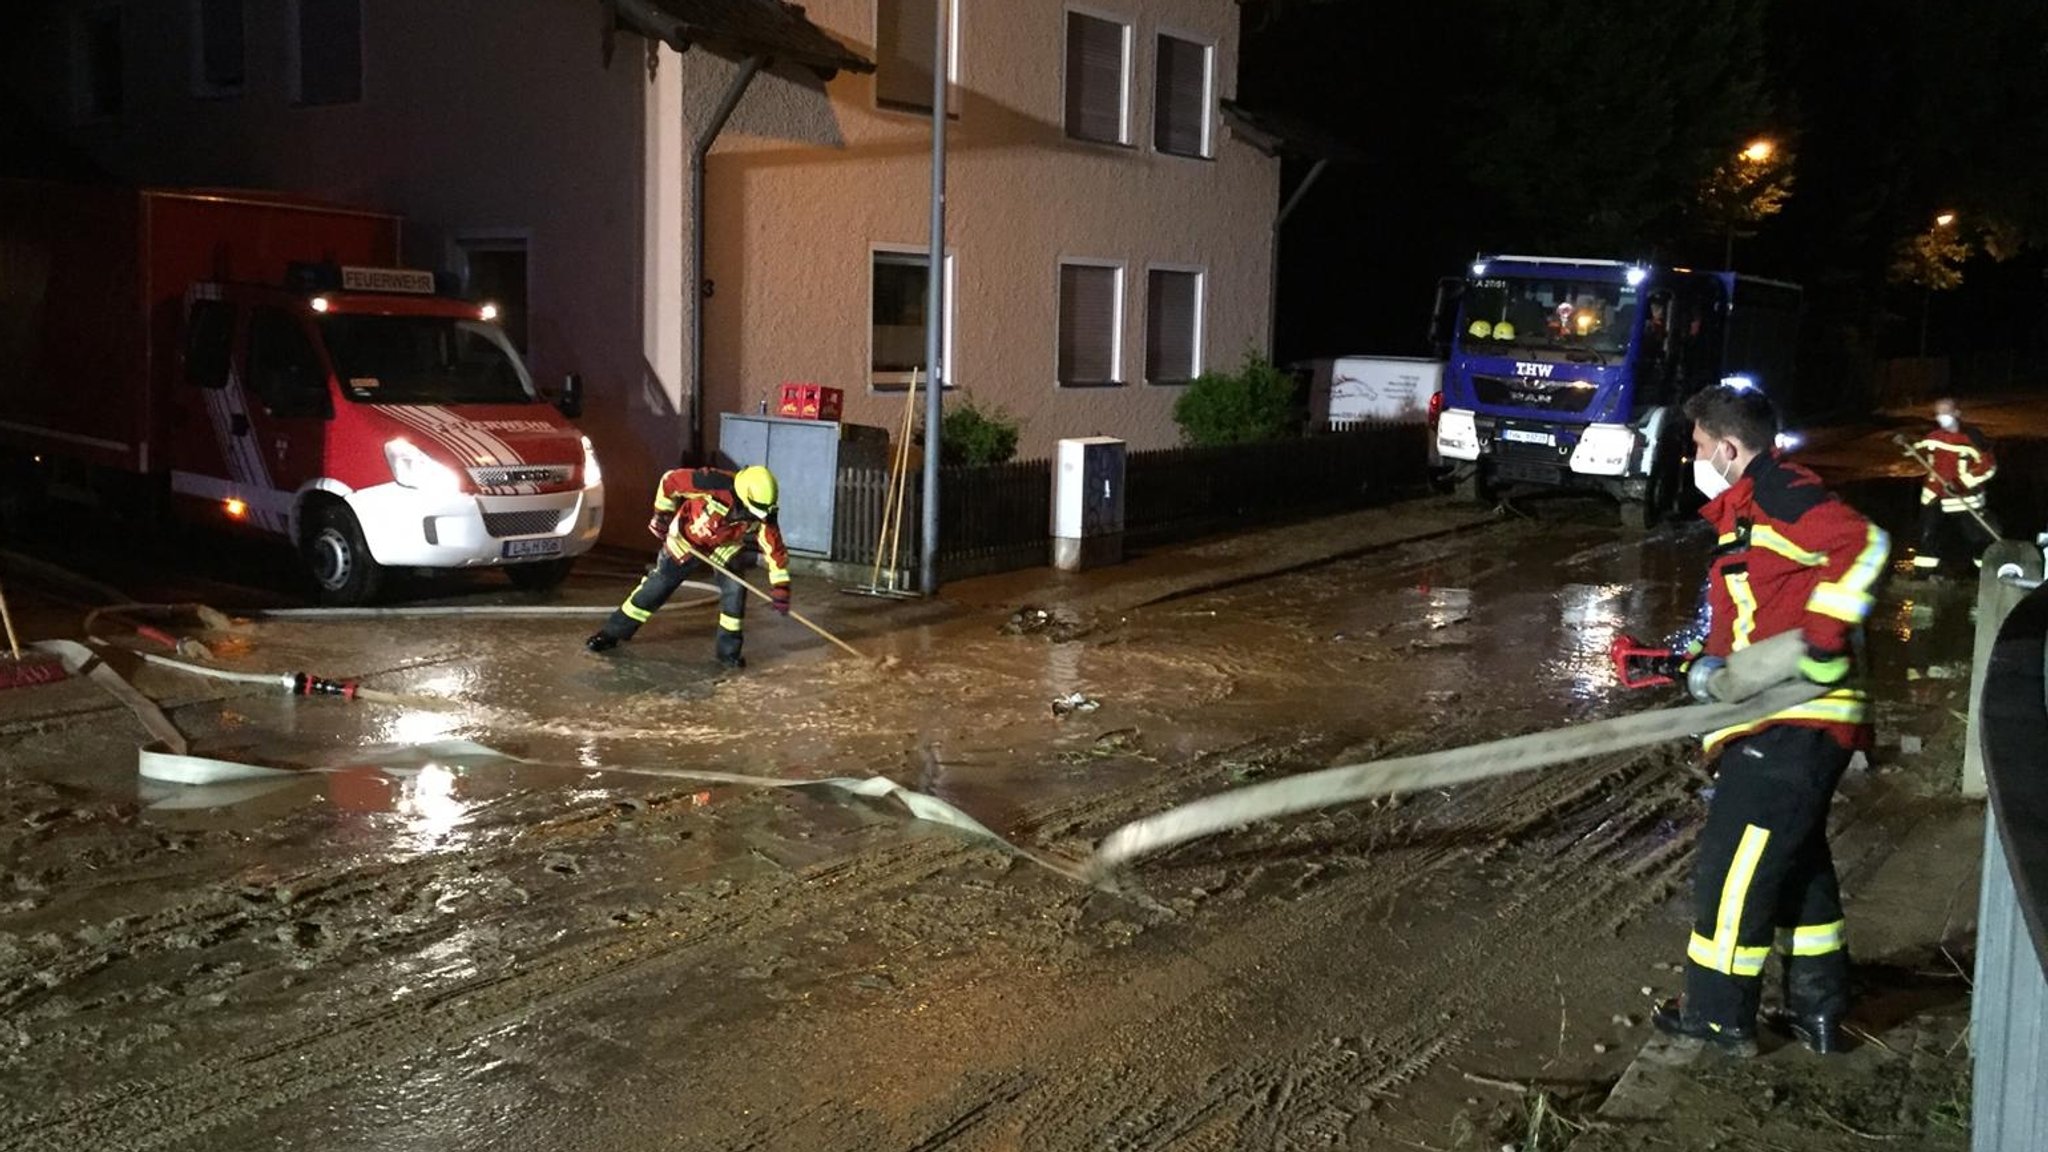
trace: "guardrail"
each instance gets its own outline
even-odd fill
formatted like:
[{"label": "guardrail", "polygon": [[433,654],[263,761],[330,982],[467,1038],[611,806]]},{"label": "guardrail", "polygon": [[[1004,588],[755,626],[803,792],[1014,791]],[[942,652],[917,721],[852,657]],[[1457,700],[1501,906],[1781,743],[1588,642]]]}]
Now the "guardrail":
[{"label": "guardrail", "polygon": [[2014,592],[2025,594],[1991,625],[1996,634],[1982,658],[1972,701],[1971,750],[1981,756],[1988,795],[1971,1026],[1973,1058],[1972,1152],[2037,1152],[2048,1147],[2048,968],[2048,589],[2043,589],[2041,550],[2006,540],[1987,552],[1985,582],[1979,604],[1980,622]]}]

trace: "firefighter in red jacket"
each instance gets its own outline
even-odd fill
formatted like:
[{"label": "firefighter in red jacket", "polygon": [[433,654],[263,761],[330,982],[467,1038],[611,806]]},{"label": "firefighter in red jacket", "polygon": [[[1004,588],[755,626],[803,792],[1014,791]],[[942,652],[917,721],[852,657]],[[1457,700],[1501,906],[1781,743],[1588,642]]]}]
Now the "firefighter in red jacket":
[{"label": "firefighter in red jacket", "polygon": [[[1936,427],[1911,445],[1933,468],[1921,490],[1920,540],[1911,562],[1917,573],[1930,574],[1940,569],[1943,557],[1954,541],[1966,541],[1974,559],[1993,541],[1996,522],[1989,520],[1984,489],[1998,469],[1991,445],[1978,428],[1963,422],[1955,401],[1944,398],[1936,403]],[[1979,516],[1994,527],[1989,532]]]},{"label": "firefighter in red jacket", "polygon": [[604,652],[629,639],[697,568],[705,568],[720,589],[716,659],[726,668],[744,669],[743,630],[748,591],[735,580],[704,565],[691,549],[731,569],[749,548],[764,558],[769,574],[771,607],[786,616],[791,601],[787,551],[776,520],[778,492],[776,479],[766,467],[750,466],[734,472],[711,468],[679,469],[664,473],[657,492],[649,531],[664,542],[655,567],[585,644],[592,652]]},{"label": "firefighter in red jacket", "polygon": [[1652,1019],[1661,1030],[1742,1055],[1754,1055],[1762,969],[1774,947],[1780,957],[1784,1010],[1778,1022],[1816,1052],[1836,1051],[1848,993],[1843,914],[1837,880],[1825,832],[1830,800],[1853,752],[1869,746],[1868,698],[1852,677],[1852,653],[1890,552],[1888,535],[1823,487],[1816,475],[1772,452],[1778,422],[1768,399],[1752,387],[1721,385],[1697,394],[1684,409],[1694,422],[1695,482],[1710,499],[1702,514],[1717,531],[1697,633],[1675,638],[1679,663],[1702,654],[1719,658],[1785,631],[1803,632],[1807,650],[1800,672],[1831,691],[1756,722],[1704,735],[1705,750],[1715,762],[1717,782],[1697,850],[1692,927],[1683,999],[1659,1005]]}]

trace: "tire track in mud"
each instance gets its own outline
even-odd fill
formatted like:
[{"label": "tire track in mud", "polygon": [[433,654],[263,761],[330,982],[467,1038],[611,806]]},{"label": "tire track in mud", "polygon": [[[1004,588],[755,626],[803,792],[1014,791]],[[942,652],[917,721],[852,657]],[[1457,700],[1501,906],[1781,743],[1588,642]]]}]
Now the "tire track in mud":
[{"label": "tire track in mud", "polygon": [[977,850],[940,840],[908,840],[806,873],[750,885],[705,911],[691,901],[699,917],[680,941],[660,919],[622,939],[604,936],[518,965],[509,973],[478,978],[395,1004],[326,1004],[331,1016],[294,1039],[253,1044],[192,1061],[175,1074],[111,1084],[38,1110],[26,1100],[0,1104],[0,1146],[25,1149],[99,1148],[108,1152],[135,1152],[170,1147],[359,1078],[369,1069],[390,1067],[433,1050],[454,1048],[539,1012],[560,1010],[647,976],[651,969],[699,964],[707,955],[767,933],[780,923],[771,912],[794,895],[804,894],[808,914],[866,902],[887,891],[913,886],[953,866]]},{"label": "tire track in mud", "polygon": [[[1259,916],[1256,948],[1238,948],[1227,938],[1203,956],[1213,975],[1204,991],[1229,995],[1239,972],[1268,971],[1296,947],[1368,916],[1387,896],[1506,856],[1525,874],[1493,914],[1494,930],[1456,934],[1426,972],[1414,964],[1381,973],[1374,1002],[1401,1005],[1410,1025],[1351,1048],[1311,1044],[1223,1068],[1192,1089],[1170,1084],[1175,1072],[1143,1057],[1025,1100],[1013,1126],[1033,1134],[1027,1148],[1106,1146],[1121,1150],[1325,1147],[1348,1139],[1353,1125],[1379,1101],[1457,1049],[1488,998],[1481,981],[1441,974],[1541,968],[1557,954],[1551,944],[1596,910],[1606,909],[1608,934],[1666,899],[1670,876],[1690,863],[1690,839],[1676,835],[1638,860],[1627,860],[1633,833],[1684,803],[1683,754],[1651,750],[1621,754],[1493,785],[1438,802],[1404,822],[1403,809],[1369,809],[1313,817],[1231,838],[1251,844],[1195,844],[1152,863],[1180,880],[1230,868],[1282,847],[1305,828],[1325,850],[1368,839],[1362,854],[1343,853],[1339,876]],[[1058,835],[1093,824],[1134,799],[1128,792],[1044,813],[1041,829]],[[1264,748],[1239,746],[1219,761],[1298,760],[1315,741],[1305,735]],[[1153,803],[1187,792],[1190,778],[1183,773],[1144,790]],[[1143,1102],[1106,1107],[1095,1084],[1113,1082]]]}]

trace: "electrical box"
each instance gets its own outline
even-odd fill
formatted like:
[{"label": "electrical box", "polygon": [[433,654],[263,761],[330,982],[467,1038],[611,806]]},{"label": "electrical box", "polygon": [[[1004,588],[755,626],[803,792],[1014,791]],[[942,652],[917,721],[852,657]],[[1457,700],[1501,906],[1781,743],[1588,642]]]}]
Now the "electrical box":
[{"label": "electrical box", "polygon": [[756,464],[766,465],[777,478],[779,490],[778,523],[790,552],[812,558],[831,555],[839,471],[850,468],[886,469],[888,433],[880,428],[813,419],[796,419],[737,413],[722,413],[718,455],[719,465],[735,469]]},{"label": "electrical box", "polygon": [[1124,514],[1125,441],[1107,437],[1060,439],[1056,452],[1052,525],[1054,564],[1058,569],[1070,571],[1119,563],[1123,560]]}]

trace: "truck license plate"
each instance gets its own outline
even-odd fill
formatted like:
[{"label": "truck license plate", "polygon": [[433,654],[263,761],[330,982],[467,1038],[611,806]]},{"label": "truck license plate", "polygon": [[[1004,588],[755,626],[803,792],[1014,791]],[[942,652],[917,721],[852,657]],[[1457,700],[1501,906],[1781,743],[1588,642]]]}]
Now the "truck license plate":
[{"label": "truck license plate", "polygon": [[1502,438],[1511,441],[1547,446],[1554,446],[1556,442],[1554,434],[1546,432],[1538,432],[1509,428],[1501,432]]},{"label": "truck license plate", "polygon": [[524,558],[541,557],[558,555],[562,550],[562,541],[558,538],[506,540],[502,546],[502,555],[506,558]]}]

